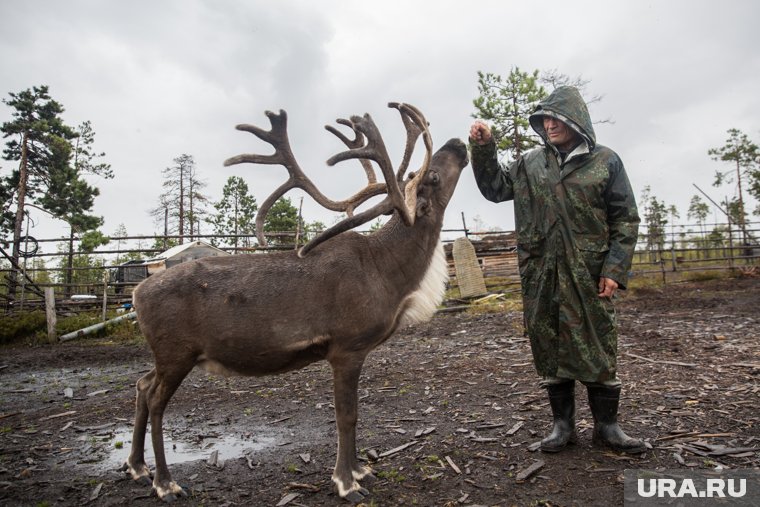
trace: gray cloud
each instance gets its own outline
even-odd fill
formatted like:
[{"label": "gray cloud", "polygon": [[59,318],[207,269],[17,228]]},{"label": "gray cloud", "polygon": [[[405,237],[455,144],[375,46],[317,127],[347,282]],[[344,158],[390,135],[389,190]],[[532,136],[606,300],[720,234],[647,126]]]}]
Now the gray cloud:
[{"label": "gray cloud", "polygon": [[[38,84],[49,84],[52,96],[65,105],[69,123],[91,120],[96,131],[98,149],[105,151],[117,175],[114,180],[96,182],[102,191],[95,210],[106,218],[105,232],[112,232],[122,222],[132,234],[158,231],[147,214],[160,193],[160,171],[181,153],[192,154],[214,200],[229,175],[243,175],[260,202],[286,177],[279,167],[221,167],[222,160],[239,153],[272,151],[253,136],[233,130],[236,123],[267,125],[264,109],[289,111],[291,144],[303,167],[331,197],[341,198],[352,194],[363,181],[359,165],[346,163],[330,169],[323,162],[343,146],[321,127],[339,117],[369,112],[380,126],[392,155],[400,159],[404,135],[397,113],[386,108],[387,101],[407,101],[420,107],[428,118],[436,145],[467,134],[479,70],[507,74],[514,64],[525,70],[553,70],[591,80],[590,91],[606,96],[591,109],[596,118],[613,117],[615,124],[598,126],[598,141],[620,152],[638,194],[646,184],[661,199],[680,208],[684,217],[696,183],[721,198],[732,189],[712,189],[712,174],[721,166],[707,157],[707,149],[724,144],[727,128],[737,127],[760,140],[760,100],[755,89],[760,81],[760,36],[756,30],[760,4],[747,0],[717,4],[708,1],[634,2],[495,2],[389,2],[307,1],[256,2],[232,1],[105,2],[48,0],[0,6],[0,93],[16,92]],[[492,227],[512,228],[511,204],[491,204],[480,197],[470,171],[466,169],[449,209],[446,227],[459,227],[463,211],[471,223],[476,215]],[[63,225],[40,217],[36,236],[64,235]],[[332,216],[308,200],[303,205],[307,219],[332,223]],[[9,119],[7,107],[0,120]]]}]

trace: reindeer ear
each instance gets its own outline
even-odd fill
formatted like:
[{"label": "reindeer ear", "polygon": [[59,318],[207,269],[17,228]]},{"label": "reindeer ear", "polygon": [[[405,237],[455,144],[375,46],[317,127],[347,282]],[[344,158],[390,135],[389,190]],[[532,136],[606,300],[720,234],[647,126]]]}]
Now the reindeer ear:
[{"label": "reindeer ear", "polygon": [[420,217],[425,216],[430,214],[430,203],[428,198],[419,195],[417,198],[416,209],[416,217]]}]

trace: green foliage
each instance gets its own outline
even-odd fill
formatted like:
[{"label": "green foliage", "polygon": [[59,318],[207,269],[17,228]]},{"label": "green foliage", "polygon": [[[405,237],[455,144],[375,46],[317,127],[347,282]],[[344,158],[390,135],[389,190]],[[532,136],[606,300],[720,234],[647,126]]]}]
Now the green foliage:
[{"label": "green foliage", "polygon": [[93,313],[82,313],[74,315],[59,318],[56,323],[56,332],[59,336],[80,330],[89,326],[96,324],[101,321],[101,317]]},{"label": "green foliage", "polygon": [[529,116],[541,100],[547,96],[547,92],[539,82],[539,70],[530,73],[524,72],[514,66],[507,77],[503,79],[499,74],[478,72],[478,84],[479,96],[472,101],[476,111],[473,117],[488,121],[499,152],[508,151],[513,159],[519,157],[522,153],[539,144],[539,137],[530,134]]},{"label": "green foliage", "polygon": [[47,328],[47,322],[45,313],[41,311],[34,311],[10,315],[6,315],[0,316],[0,344],[10,343],[16,340],[33,337],[39,332],[45,332]]},{"label": "green foliage", "polygon": [[[94,162],[94,158],[103,157],[104,153],[93,155],[94,132],[90,123],[86,122],[76,130],[65,125],[61,117],[64,108],[49,96],[47,86],[40,86],[17,93],[10,93],[10,98],[2,101],[12,109],[13,120],[2,124],[3,137],[9,138],[3,153],[6,160],[18,162],[18,168],[0,186],[0,193],[8,197],[15,192],[17,205],[15,229],[19,227],[18,215],[27,202],[35,204],[53,215],[66,221],[80,231],[92,230],[102,224],[102,219],[87,214],[92,208],[94,199],[99,193],[98,189],[88,184],[81,176],[86,173],[112,177],[109,164]],[[10,231],[8,204],[3,210],[1,228]]]},{"label": "green foliage", "polygon": [[640,204],[643,210],[643,219],[647,227],[646,245],[647,249],[653,252],[662,251],[665,247],[665,228],[668,223],[668,215],[669,209],[664,202],[658,200],[655,196],[651,194],[651,188],[647,185],[642,192]]},{"label": "green foliage", "polygon": [[706,242],[707,246],[712,247],[722,247],[727,245],[728,231],[725,226],[717,226],[707,235]]},{"label": "green foliage", "polygon": [[[730,208],[726,210],[733,221],[741,226],[744,236],[744,241],[748,242],[748,234],[746,230],[746,213],[743,184],[747,187],[748,193],[760,200],[760,149],[757,144],[751,141],[748,136],[738,129],[733,128],[728,130],[729,137],[723,147],[708,149],[708,155],[715,161],[729,162],[734,166],[730,170],[716,171],[713,185],[718,187],[725,183],[736,183],[738,191],[738,199],[725,204]],[[730,209],[733,204],[734,209]]]},{"label": "green foliage", "polygon": [[405,481],[406,477],[401,474],[400,470],[394,468],[387,470],[381,471],[377,474],[379,478],[395,483],[401,483]]},{"label": "green foliage", "polygon": [[249,238],[239,238],[238,235],[255,235],[255,217],[258,206],[255,199],[249,192],[249,188],[243,179],[237,176],[230,176],[224,186],[222,199],[213,205],[217,213],[207,220],[214,228],[214,234],[225,235],[230,235],[230,238],[221,240],[215,238],[212,242],[216,247],[222,243],[236,248],[240,246],[251,247]]},{"label": "green foliage", "polygon": [[322,232],[327,228],[323,222],[319,221],[316,221],[305,224],[303,234],[304,232],[304,240],[308,241],[312,239]]},{"label": "green foliage", "polygon": [[748,136],[741,131],[733,128],[727,131],[729,135],[725,145],[721,147],[708,150],[708,154],[713,160],[718,161],[731,162],[733,166],[731,170],[716,171],[714,185],[716,187],[721,185],[725,182],[731,183],[735,181],[733,173],[736,169],[736,179],[749,175],[750,171],[757,168],[758,163],[760,163],[760,148],[750,140]]},{"label": "green foliage", "polygon": [[[282,197],[276,201],[268,211],[264,224],[264,232],[295,232],[298,225],[298,210],[292,204],[290,198]],[[270,244],[288,244],[290,240],[279,238],[271,238]]]},{"label": "green foliage", "polygon": [[165,239],[157,236],[151,248],[153,250],[157,253],[159,253],[179,245],[179,241],[175,238],[171,238]]},{"label": "green foliage", "polygon": [[388,221],[382,218],[378,218],[370,225],[369,232],[373,233],[383,228],[385,224]]},{"label": "green foliage", "polygon": [[[83,250],[78,253],[71,254],[71,266],[76,269],[68,270],[69,256],[65,255],[61,257],[58,266],[63,271],[58,271],[56,275],[59,283],[65,283],[79,285],[102,285],[104,260],[100,257],[88,253]],[[59,245],[59,249],[64,248]],[[90,268],[88,269],[79,269],[81,268]]]},{"label": "green foliage", "polygon": [[687,218],[696,220],[700,227],[702,235],[704,236],[705,232],[704,228],[706,219],[709,214],[709,207],[698,195],[694,195],[691,200],[687,214]]},{"label": "green foliage", "polygon": [[105,156],[105,152],[97,153],[93,152],[93,148],[95,134],[90,121],[85,121],[76,128],[77,137],[74,143],[74,166],[79,173],[97,175],[110,180],[114,175],[110,165],[100,160]]},{"label": "green foliage", "polygon": [[96,230],[91,230],[82,235],[80,239],[79,250],[84,253],[90,253],[100,246],[107,245],[111,240],[101,232]]}]

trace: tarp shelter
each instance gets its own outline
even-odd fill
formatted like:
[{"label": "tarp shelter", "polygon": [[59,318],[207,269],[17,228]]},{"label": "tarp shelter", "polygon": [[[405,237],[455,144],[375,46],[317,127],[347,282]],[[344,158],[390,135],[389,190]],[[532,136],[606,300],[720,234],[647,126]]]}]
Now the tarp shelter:
[{"label": "tarp shelter", "polygon": [[214,256],[225,256],[231,254],[202,241],[194,241],[176,246],[160,254],[156,257],[145,261],[143,265],[147,266],[148,276],[164,270],[181,263],[205,257]]}]

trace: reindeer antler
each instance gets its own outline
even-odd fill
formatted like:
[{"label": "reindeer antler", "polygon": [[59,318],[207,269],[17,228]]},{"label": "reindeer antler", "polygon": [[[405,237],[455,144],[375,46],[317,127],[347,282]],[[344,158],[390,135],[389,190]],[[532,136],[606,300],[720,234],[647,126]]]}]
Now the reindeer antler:
[{"label": "reindeer antler", "polygon": [[[416,213],[416,195],[419,182],[423,179],[431,161],[432,145],[425,118],[417,108],[407,104],[389,103],[389,107],[398,109],[407,131],[407,140],[404,156],[398,172],[394,174],[391,162],[381,136],[374,122],[367,113],[363,117],[353,116],[350,120],[338,119],[337,123],[350,127],[355,135],[353,141],[331,126],[324,127],[341,140],[349,149],[328,159],[327,164],[331,166],[341,161],[352,159],[359,159],[368,179],[368,185],[348,199],[341,201],[334,201],[324,196],[308,177],[303,172],[293,156],[287,134],[287,114],[281,110],[279,114],[266,111],[272,128],[268,131],[249,124],[238,125],[236,129],[250,132],[274,147],[276,153],[269,155],[245,154],[230,158],[224,162],[225,166],[242,163],[273,164],[283,165],[291,176],[268,197],[260,207],[256,220],[256,231],[259,242],[263,247],[267,244],[263,231],[263,224],[267,213],[276,200],[293,188],[301,188],[327,209],[346,212],[349,217],[324,231],[300,249],[299,255],[303,256],[320,243],[340,233],[368,222],[378,216],[397,210],[406,225],[413,225]],[[423,134],[426,152],[421,170],[404,184],[403,179],[419,134]],[[354,215],[354,209],[372,197],[386,193],[386,198],[366,211]],[[374,161],[381,170],[386,183],[378,183],[370,161]]]}]

